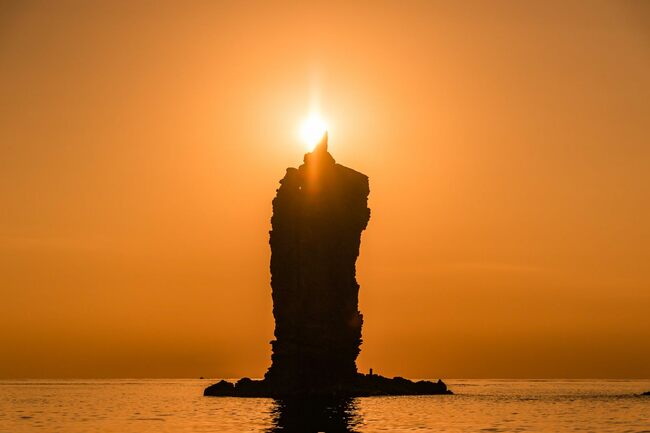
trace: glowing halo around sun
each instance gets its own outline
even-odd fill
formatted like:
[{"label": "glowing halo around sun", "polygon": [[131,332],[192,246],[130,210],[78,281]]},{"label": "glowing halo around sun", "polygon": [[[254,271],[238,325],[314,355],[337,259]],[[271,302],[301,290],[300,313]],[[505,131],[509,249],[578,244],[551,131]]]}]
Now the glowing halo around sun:
[{"label": "glowing halo around sun", "polygon": [[320,115],[313,113],[302,122],[300,129],[300,135],[301,139],[306,146],[308,151],[312,151],[314,148],[320,141],[327,130],[327,125],[324,119]]}]

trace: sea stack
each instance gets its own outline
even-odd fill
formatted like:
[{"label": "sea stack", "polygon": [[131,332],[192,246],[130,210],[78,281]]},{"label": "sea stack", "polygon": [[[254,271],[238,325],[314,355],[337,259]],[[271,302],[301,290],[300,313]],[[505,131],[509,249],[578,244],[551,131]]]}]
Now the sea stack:
[{"label": "sea stack", "polygon": [[328,137],[326,133],[313,152],[305,155],[303,164],[297,169],[289,167],[273,202],[272,229],[270,233],[271,259],[271,280],[276,339],[272,343],[272,365],[264,377],[273,388],[291,394],[304,391],[317,394],[336,392],[350,386],[357,374],[356,359],[360,351],[362,316],[358,309],[359,286],[356,280],[356,261],[359,254],[361,234],[368,224],[370,213],[367,203],[369,188],[368,176],[336,163],[327,148]]},{"label": "sea stack", "polygon": [[363,319],[358,307],[359,285],[356,280],[356,262],[360,248],[361,234],[368,224],[370,213],[367,203],[369,192],[368,176],[336,163],[328,150],[328,137],[326,132],[313,151],[304,156],[304,163],[298,168],[288,168],[274,199],[270,234],[271,262],[270,266],[275,330],[272,345],[272,363],[263,380],[240,379],[235,385],[224,380],[205,389],[204,396],[272,397],[276,398],[305,397],[344,397],[378,395],[451,394],[443,382],[411,381],[398,377],[390,379],[371,373],[367,375],[357,373],[356,360],[360,350]]}]

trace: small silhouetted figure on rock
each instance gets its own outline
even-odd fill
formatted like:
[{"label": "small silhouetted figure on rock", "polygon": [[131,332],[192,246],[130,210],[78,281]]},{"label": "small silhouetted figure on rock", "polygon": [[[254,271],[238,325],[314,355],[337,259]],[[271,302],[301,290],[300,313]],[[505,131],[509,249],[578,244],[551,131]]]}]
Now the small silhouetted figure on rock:
[{"label": "small silhouetted figure on rock", "polygon": [[272,298],[275,323],[275,339],[272,343],[272,364],[262,381],[245,378],[234,384],[224,381],[207,388],[204,395],[263,396],[284,398],[309,396],[342,397],[367,395],[438,394],[448,393],[444,383],[422,381],[415,383],[399,377],[390,379],[374,374],[365,375],[357,372],[356,363],[361,343],[362,316],[358,309],[359,286],[356,280],[356,261],[359,254],[361,234],[368,224],[370,213],[367,203],[369,192],[368,176],[336,163],[327,149],[328,137],[327,132],[312,153],[305,154],[304,163],[298,169],[288,168],[273,203],[272,229],[270,233]]}]

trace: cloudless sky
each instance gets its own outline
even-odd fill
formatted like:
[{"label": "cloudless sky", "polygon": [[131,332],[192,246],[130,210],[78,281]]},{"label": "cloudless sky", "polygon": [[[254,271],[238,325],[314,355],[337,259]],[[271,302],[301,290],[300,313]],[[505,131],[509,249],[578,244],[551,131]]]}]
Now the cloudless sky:
[{"label": "cloudless sky", "polygon": [[457,2],[415,1],[374,2],[13,1],[0,1],[0,377],[260,377],[269,365],[272,333],[268,235],[272,198],[286,167],[300,165],[305,150],[296,133],[302,119],[317,108],[330,124],[330,150],[337,161],[370,176],[372,217],[363,237],[357,269],[364,325],[359,370],[411,377],[650,377],[650,6],[644,1]]}]

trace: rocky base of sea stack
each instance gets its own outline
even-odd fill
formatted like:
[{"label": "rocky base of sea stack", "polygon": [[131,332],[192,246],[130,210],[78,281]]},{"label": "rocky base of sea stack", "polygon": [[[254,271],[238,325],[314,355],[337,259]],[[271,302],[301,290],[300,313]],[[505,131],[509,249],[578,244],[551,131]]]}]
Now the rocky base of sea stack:
[{"label": "rocky base of sea stack", "polygon": [[401,377],[388,378],[374,374],[370,375],[358,374],[355,381],[346,388],[316,389],[306,389],[299,392],[283,390],[273,386],[266,380],[254,380],[247,378],[243,378],[234,383],[223,380],[206,388],[203,396],[226,397],[264,397],[268,398],[317,397],[355,397],[378,396],[423,395],[434,395],[453,394],[442,380],[434,382],[424,380],[415,382]]}]

